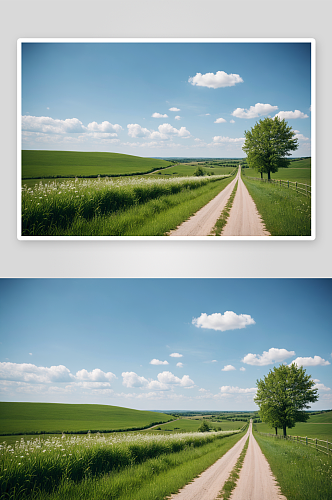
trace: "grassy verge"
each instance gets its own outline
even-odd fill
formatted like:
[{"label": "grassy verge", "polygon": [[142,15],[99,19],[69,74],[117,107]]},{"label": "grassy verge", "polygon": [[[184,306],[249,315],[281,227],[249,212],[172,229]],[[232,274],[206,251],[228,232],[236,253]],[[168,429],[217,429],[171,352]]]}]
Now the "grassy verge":
[{"label": "grassy verge", "polygon": [[[72,236],[113,236],[136,235],[161,236],[176,227],[207,203],[231,182],[232,178],[206,178],[197,178],[174,179],[169,181],[158,180],[142,181],[116,185],[111,188],[102,184],[100,189],[94,185],[94,190],[91,194],[85,190],[91,191],[90,187],[77,185],[74,190],[77,194],[65,194],[71,198],[66,199],[53,200],[50,195],[46,196],[31,196],[45,203],[45,207],[38,208],[37,214],[32,211],[36,206],[28,207],[29,218],[24,216],[25,206],[23,208],[23,234],[27,235]],[[72,191],[71,183],[67,191]],[[50,193],[56,199],[56,194]]]},{"label": "grassy verge", "polygon": [[172,438],[150,439],[134,436],[129,437],[129,442],[115,441],[113,446],[103,442],[100,438],[90,446],[80,441],[72,446],[66,445],[66,440],[58,446],[56,441],[48,447],[43,444],[45,451],[41,450],[26,452],[27,448],[23,447],[13,452],[7,451],[13,458],[8,457],[1,469],[1,498],[22,499],[101,499],[162,499],[167,495],[177,490],[210,465],[226,452],[243,436],[242,432],[231,435],[211,433],[197,435],[189,434]]},{"label": "grassy verge", "polygon": [[238,181],[236,181],[236,183],[230,197],[214,227],[211,234],[218,236],[220,236],[221,233],[223,229],[227,222],[233,203],[236,193],[238,185]]},{"label": "grassy verge", "polygon": [[249,441],[249,437],[248,437],[243,449],[229,477],[225,483],[220,493],[217,498],[223,500],[228,500],[230,497],[232,492],[236,485],[237,481],[239,477],[240,470],[241,470],[246,453],[248,447]]},{"label": "grassy verge", "polygon": [[269,463],[273,474],[280,486],[282,492],[287,498],[287,500],[326,500],[332,497],[332,458],[307,447],[293,442],[280,440],[255,433],[255,437],[262,451]]},{"label": "grassy verge", "polygon": [[264,221],[267,230],[273,236],[311,236],[311,199],[288,189],[275,185],[249,180],[243,175],[243,180],[249,192],[252,197],[261,216]]}]

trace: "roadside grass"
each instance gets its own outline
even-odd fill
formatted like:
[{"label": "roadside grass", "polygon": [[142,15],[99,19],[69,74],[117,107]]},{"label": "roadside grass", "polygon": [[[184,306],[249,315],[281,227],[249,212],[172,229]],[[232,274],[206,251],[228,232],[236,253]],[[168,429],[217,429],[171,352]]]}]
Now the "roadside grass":
[{"label": "roadside grass", "polygon": [[147,461],[143,464],[129,467],[122,471],[105,475],[99,478],[87,479],[76,485],[65,480],[56,493],[47,497],[42,495],[35,500],[41,500],[45,498],[51,500],[88,500],[92,499],[97,500],[142,500],[162,500],[175,493],[203,472],[224,454],[241,439],[242,434],[238,434],[204,445],[198,448],[190,447],[180,452],[161,456]]},{"label": "roadside grass", "polygon": [[93,431],[116,431],[134,429],[140,429],[151,426],[155,423],[167,422],[173,418],[169,415],[155,412],[135,410],[121,407],[106,405],[40,403],[18,402],[0,402],[0,424],[1,434],[5,435],[14,434],[14,435],[40,433],[56,433],[69,432],[73,433]]},{"label": "roadside grass", "polygon": [[95,177],[99,175],[130,175],[149,172],[155,169],[167,167],[172,162],[159,159],[149,158],[145,158],[123,154],[104,152],[84,152],[62,151],[22,150],[22,179],[41,178],[72,177]]},{"label": "roadside grass", "polygon": [[[60,499],[71,498],[103,499],[136,498],[157,498],[144,496],[153,484],[161,490],[164,496],[177,490],[210,465],[227,451],[242,437],[242,433],[235,431],[235,433],[192,433],[168,436],[118,435],[106,439],[101,436],[81,438],[54,438],[48,441],[34,440],[29,443],[22,443],[14,448],[6,446],[1,448],[1,463],[0,484],[1,498],[21,499],[44,498]],[[147,489],[139,496],[137,492],[139,486]]]},{"label": "roadside grass", "polygon": [[268,461],[274,476],[279,484],[282,494],[286,496],[287,500],[326,500],[332,498],[332,458],[325,455],[305,446],[289,441],[280,440],[255,433],[255,437],[263,453]]},{"label": "roadside grass", "polygon": [[230,475],[224,485],[220,493],[217,498],[223,500],[229,500],[231,494],[234,489],[239,478],[239,475],[241,470],[248,446],[249,442],[249,437],[248,437],[245,444],[243,449]]},{"label": "roadside grass", "polygon": [[[310,166],[308,167],[295,167],[295,161],[294,163],[294,167],[292,163],[291,166],[287,168],[283,168],[279,169],[277,173],[271,173],[271,178],[274,179],[288,180],[294,182],[299,182],[305,184],[311,185],[311,170]],[[260,178],[261,174],[254,169],[250,168],[246,168],[241,171],[247,176],[250,177]],[[263,174],[263,178],[267,180],[267,174]]]},{"label": "roadside grass", "polygon": [[221,233],[223,229],[227,222],[233,203],[236,193],[238,185],[238,181],[236,181],[236,183],[232,192],[223,210],[214,227],[211,232],[211,235],[220,236]]},{"label": "roadside grass", "polygon": [[261,216],[264,221],[267,230],[273,236],[311,236],[311,199],[292,190],[271,184],[250,180],[246,176],[242,176],[243,180],[249,192],[252,197]]},{"label": "roadside grass", "polygon": [[50,186],[41,186],[36,190],[23,190],[22,195],[22,235],[60,236],[107,236],[142,235],[161,236],[176,227],[207,203],[231,182],[232,177],[214,177],[194,177],[169,179],[138,179],[134,181],[72,181],[58,188],[53,182]]}]

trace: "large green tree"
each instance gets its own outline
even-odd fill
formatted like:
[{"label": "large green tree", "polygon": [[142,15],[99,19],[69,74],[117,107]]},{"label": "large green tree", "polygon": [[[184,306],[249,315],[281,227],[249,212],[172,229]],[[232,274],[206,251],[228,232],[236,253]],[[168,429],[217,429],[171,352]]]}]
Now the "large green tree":
[{"label": "large green tree", "polygon": [[286,158],[290,153],[298,148],[298,141],[295,137],[295,133],[283,118],[281,121],[277,115],[274,119],[268,117],[260,121],[249,131],[245,131],[245,142],[242,148],[247,155],[247,161],[250,167],[255,169],[260,173],[263,178],[263,173],[267,173],[270,180],[270,172],[275,173],[280,168],[289,166],[290,161]]},{"label": "large green tree", "polygon": [[284,437],[286,434],[286,427],[290,428],[294,427],[296,422],[304,422],[308,420],[309,416],[304,410],[310,407],[307,403],[312,403],[318,400],[317,389],[314,388],[315,383],[311,378],[303,367],[298,367],[294,362],[291,366],[283,365],[273,368],[264,379],[257,380],[257,392],[254,401],[260,408],[259,413],[261,420],[268,423],[275,428],[282,428]]}]

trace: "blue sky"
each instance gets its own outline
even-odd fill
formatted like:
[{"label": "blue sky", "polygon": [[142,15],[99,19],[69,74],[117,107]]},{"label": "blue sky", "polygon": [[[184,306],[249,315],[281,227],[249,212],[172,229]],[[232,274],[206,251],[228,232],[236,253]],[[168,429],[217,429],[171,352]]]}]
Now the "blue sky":
[{"label": "blue sky", "polygon": [[3,279],[0,283],[1,332],[0,383],[0,400],[107,404],[140,409],[253,410],[256,381],[266,375],[273,366],[294,361],[305,368],[315,381],[319,390],[319,400],[312,409],[328,409],[332,407],[332,355],[330,309],[332,294],[331,279]]},{"label": "blue sky", "polygon": [[22,50],[22,149],[35,149],[86,151],[106,151],[150,157],[180,156],[185,157],[245,157],[242,148],[245,130],[250,130],[258,120],[280,114],[296,132],[300,148],[292,156],[311,156],[311,43],[169,43],[33,43],[23,42]]}]

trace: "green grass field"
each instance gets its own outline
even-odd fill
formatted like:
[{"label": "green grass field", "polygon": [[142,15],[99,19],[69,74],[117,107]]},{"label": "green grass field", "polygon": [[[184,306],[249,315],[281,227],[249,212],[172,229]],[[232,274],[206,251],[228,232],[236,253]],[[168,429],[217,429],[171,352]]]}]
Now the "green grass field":
[{"label": "green grass field", "polygon": [[42,432],[49,433],[74,432],[72,433],[92,431],[115,431],[147,427],[148,426],[158,422],[165,422],[171,419],[171,416],[161,413],[136,410],[113,406],[101,405],[64,404],[48,403],[30,403],[0,402],[0,431],[1,435],[38,433]]},{"label": "green grass field", "polygon": [[231,182],[232,177],[207,176],[203,177],[164,178],[154,179],[147,176],[143,178],[83,180],[68,181],[60,185],[53,182],[30,189],[25,188],[22,192],[22,236],[123,236],[132,235],[163,236],[176,227],[207,203]]},{"label": "green grass field", "polygon": [[[203,419],[196,420],[183,418],[169,423],[159,425],[155,428],[143,432],[153,433],[172,432],[197,432],[202,423]],[[210,419],[206,419],[212,430],[213,429],[218,429],[224,431],[237,430],[243,427],[245,422],[236,421],[234,422],[230,421],[226,421],[216,423],[211,421]]]},{"label": "green grass field", "polygon": [[256,205],[257,209],[261,216],[265,224],[266,228],[272,236],[311,236],[311,198],[300,194],[291,189],[285,188],[277,185],[249,179],[245,174],[242,178],[246,186]]},{"label": "green grass field", "polygon": [[[311,185],[311,159],[292,161],[288,168],[282,168],[278,170],[278,172],[271,174],[271,178],[274,179],[288,180],[293,182],[297,182],[305,184]],[[260,178],[260,173],[254,169],[250,168],[246,168],[242,171],[246,176],[251,177]],[[267,174],[263,174],[263,178],[267,178]]]},{"label": "green grass field", "polygon": [[[294,428],[287,428],[287,434],[289,435],[315,438],[325,440],[332,442],[332,411],[325,413],[311,416],[307,422],[297,422]],[[274,434],[275,430],[271,428],[268,424],[264,423],[258,423],[254,425],[258,431],[265,433],[270,433]],[[282,434],[282,430],[280,428],[277,433]]]},{"label": "green grass field", "polygon": [[282,494],[286,496],[287,500],[327,500],[332,498],[332,457],[319,452],[305,445],[290,441],[263,436],[255,432],[254,435],[271,468],[272,472],[276,479],[280,487]]},{"label": "green grass field", "polygon": [[[155,177],[180,176],[192,176],[197,168],[197,164],[179,164],[159,171],[148,175],[150,176]],[[201,165],[204,170],[205,170],[207,174],[212,175],[229,175],[233,171],[235,167],[229,166],[222,167],[220,166],[210,167],[212,166]]]},{"label": "green grass field", "polygon": [[9,498],[13,500],[75,499],[98,500],[112,499],[123,500],[162,500],[189,482],[224,454],[242,437],[244,433],[191,433],[157,436],[138,434],[117,434],[105,436],[98,435],[75,437],[57,437],[47,440],[36,439],[29,442],[20,442],[13,446],[2,446],[0,450],[0,484],[1,498]]},{"label": "green grass field", "polygon": [[147,158],[115,153],[93,152],[50,151],[49,151],[22,150],[22,179],[43,178],[70,177],[85,177],[130,175],[150,172],[156,169],[166,167],[171,164],[169,161],[151,158]]}]

